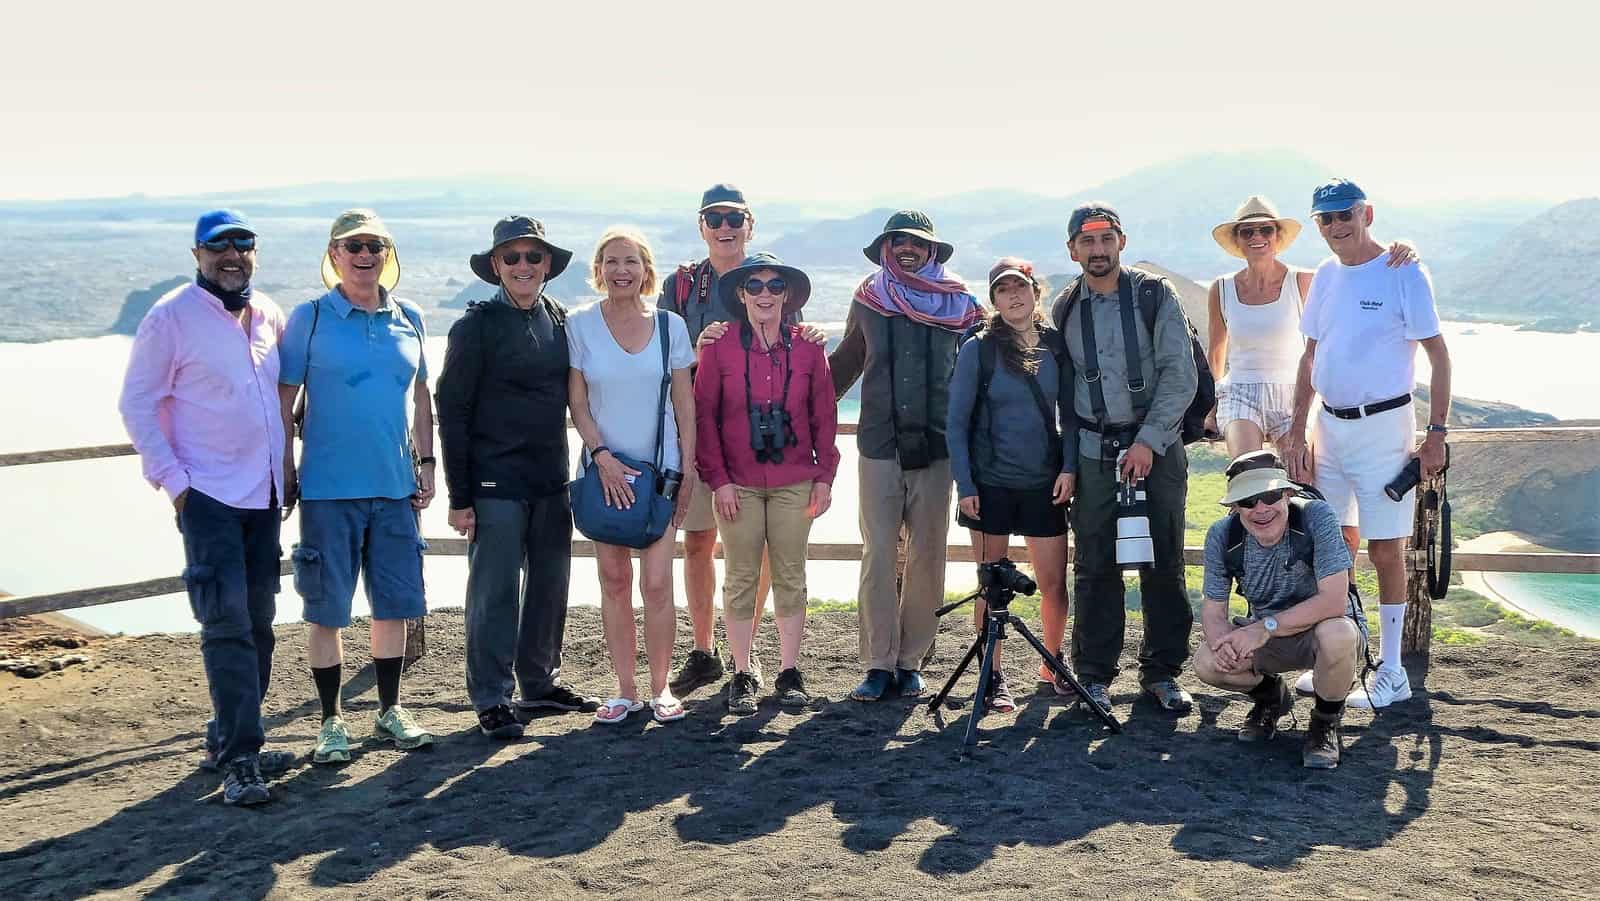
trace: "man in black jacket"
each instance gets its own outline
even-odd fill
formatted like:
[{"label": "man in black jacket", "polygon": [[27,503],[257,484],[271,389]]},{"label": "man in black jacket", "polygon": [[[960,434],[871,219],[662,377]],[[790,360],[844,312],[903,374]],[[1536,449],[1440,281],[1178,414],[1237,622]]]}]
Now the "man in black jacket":
[{"label": "man in black jacket", "polygon": [[469,539],[466,609],[467,687],[483,733],[498,738],[519,738],[524,728],[511,708],[594,711],[599,702],[577,694],[559,681],[560,657],[568,600],[572,522],[567,492],[568,454],[566,434],[568,361],[564,307],[542,293],[542,286],[568,266],[572,253],[549,242],[539,220],[511,215],[495,225],[491,250],[470,257],[472,272],[501,290],[488,301],[472,304],[450,330],[444,364],[437,385],[440,437],[450,504],[449,525]]}]

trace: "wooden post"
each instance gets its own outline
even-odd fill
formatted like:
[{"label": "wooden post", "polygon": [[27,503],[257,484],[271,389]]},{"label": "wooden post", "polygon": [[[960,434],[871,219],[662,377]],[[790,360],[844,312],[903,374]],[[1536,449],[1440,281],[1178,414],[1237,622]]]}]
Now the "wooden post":
[{"label": "wooden post", "polygon": [[1443,491],[1445,473],[1432,479],[1422,481],[1417,488],[1418,502],[1415,509],[1413,534],[1408,548],[1407,609],[1402,636],[1402,653],[1428,655],[1430,651],[1433,610],[1427,584],[1427,547],[1430,531],[1439,529],[1439,512],[1422,503],[1421,498],[1429,489]]},{"label": "wooden post", "polygon": [[406,620],[406,642],[404,656],[404,662],[407,667],[426,653],[426,638],[425,617]]}]

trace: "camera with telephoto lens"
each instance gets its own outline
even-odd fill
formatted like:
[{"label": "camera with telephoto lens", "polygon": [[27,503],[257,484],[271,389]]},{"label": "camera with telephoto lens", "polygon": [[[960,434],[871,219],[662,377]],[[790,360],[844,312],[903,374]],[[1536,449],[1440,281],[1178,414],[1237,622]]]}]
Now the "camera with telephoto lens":
[{"label": "camera with telephoto lens", "polygon": [[1385,494],[1393,501],[1400,502],[1404,496],[1415,488],[1422,481],[1420,458],[1412,457],[1404,468],[1388,483],[1384,487]]},{"label": "camera with telephoto lens", "polygon": [[1118,567],[1125,570],[1146,568],[1154,565],[1154,547],[1151,535],[1145,479],[1126,480],[1121,474],[1122,454],[1117,460],[1118,477],[1116,495],[1117,502],[1115,556]]},{"label": "camera with telephoto lens", "polygon": [[789,411],[770,402],[759,404],[751,404],[749,409],[751,445],[756,452],[756,460],[760,463],[780,463],[783,459],[783,448],[798,445],[798,440],[793,428]]}]

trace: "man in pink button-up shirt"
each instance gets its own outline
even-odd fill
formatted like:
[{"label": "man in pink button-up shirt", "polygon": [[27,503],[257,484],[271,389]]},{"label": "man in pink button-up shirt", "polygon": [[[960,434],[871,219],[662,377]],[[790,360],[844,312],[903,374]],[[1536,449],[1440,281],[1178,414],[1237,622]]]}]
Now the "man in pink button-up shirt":
[{"label": "man in pink button-up shirt", "polygon": [[147,480],[170,497],[188,561],[184,574],[193,613],[201,628],[202,650],[213,706],[213,718],[207,725],[205,766],[223,771],[225,803],[251,805],[271,800],[262,773],[285,770],[294,757],[284,752],[260,752],[265,739],[259,709],[270,679],[276,593],[278,589],[285,434],[278,407],[279,341],[286,319],[272,301],[249,286],[256,259],[256,233],[238,212],[217,209],[200,217],[195,232],[196,280],[161,297],[141,322],[133,343],[119,408]]}]

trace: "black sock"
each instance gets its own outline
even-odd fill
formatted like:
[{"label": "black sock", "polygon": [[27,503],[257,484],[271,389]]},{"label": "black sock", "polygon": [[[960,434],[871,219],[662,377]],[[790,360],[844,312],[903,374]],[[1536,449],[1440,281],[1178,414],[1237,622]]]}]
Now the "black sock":
[{"label": "black sock", "polygon": [[398,703],[399,687],[404,660],[403,656],[387,658],[374,658],[377,685],[380,702],[380,713],[385,712]]},{"label": "black sock", "polygon": [[322,718],[325,720],[340,714],[340,692],[342,677],[342,665],[337,663],[327,667],[312,667],[311,671],[322,709]]},{"label": "black sock", "polygon": [[1317,712],[1322,714],[1327,717],[1334,717],[1341,716],[1346,702],[1343,700],[1334,701],[1326,700],[1319,696],[1315,696],[1315,708]]},{"label": "black sock", "polygon": [[1262,677],[1262,681],[1246,693],[1254,699],[1264,701],[1275,701],[1281,690],[1282,677],[1273,673]]}]

